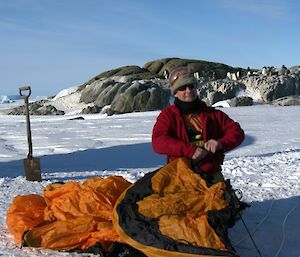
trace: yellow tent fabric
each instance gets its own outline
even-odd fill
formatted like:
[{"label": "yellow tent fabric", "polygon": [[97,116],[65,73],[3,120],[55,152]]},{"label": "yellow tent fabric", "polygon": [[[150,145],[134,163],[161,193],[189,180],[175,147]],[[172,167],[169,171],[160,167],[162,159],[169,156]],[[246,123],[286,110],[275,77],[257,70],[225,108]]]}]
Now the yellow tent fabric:
[{"label": "yellow tent fabric", "polygon": [[[210,213],[220,211],[228,207],[229,203],[225,200],[224,195],[226,188],[226,182],[219,182],[210,187],[207,186],[205,180],[191,169],[191,161],[185,158],[176,159],[148,177],[152,178],[143,180],[141,186],[138,181],[123,193],[119,198],[114,210],[114,225],[120,235],[122,240],[150,257],[160,256],[161,257],[178,257],[189,256],[193,257],[212,256],[237,256],[235,252],[228,248],[226,240],[216,233],[215,228],[210,225],[209,218]],[[157,224],[158,230],[155,232],[156,226],[152,226],[148,229],[142,229],[148,223],[153,223]],[[137,205],[134,215],[130,208],[134,208]],[[183,251],[179,252],[178,244],[179,244]],[[143,238],[150,238],[149,242]],[[137,196],[144,193],[142,197]],[[173,251],[170,246],[174,246]],[[166,244],[162,243],[165,239]],[[131,215],[132,217],[126,218]]]},{"label": "yellow tent fabric", "polygon": [[226,187],[225,182],[220,182],[208,188],[205,182],[201,177],[186,166],[186,162],[181,162],[177,163],[173,162],[172,164],[163,168],[151,179],[153,194],[145,198],[137,203],[139,207],[138,211],[146,217],[158,219],[158,223],[162,234],[170,237],[174,239],[192,243],[192,245],[213,248],[224,250],[225,246],[208,223],[207,218],[207,212],[210,211],[223,209],[229,205],[224,199],[223,194]]}]

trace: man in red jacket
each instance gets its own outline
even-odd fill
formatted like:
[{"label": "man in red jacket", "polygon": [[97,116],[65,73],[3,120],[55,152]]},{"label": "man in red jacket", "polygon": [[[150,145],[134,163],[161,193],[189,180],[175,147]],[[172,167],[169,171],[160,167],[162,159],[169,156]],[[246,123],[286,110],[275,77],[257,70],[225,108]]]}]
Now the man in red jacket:
[{"label": "man in red jacket", "polygon": [[240,145],[244,139],[244,133],[239,124],[231,119],[223,112],[208,106],[198,98],[197,89],[198,81],[189,71],[186,67],[180,67],[170,72],[169,78],[171,92],[175,98],[174,104],[162,110],[153,128],[152,139],[152,145],[155,152],[167,155],[168,162],[180,157],[186,157],[191,159],[196,169],[210,179],[212,184],[224,179],[221,173],[221,164],[223,163],[224,153]]}]

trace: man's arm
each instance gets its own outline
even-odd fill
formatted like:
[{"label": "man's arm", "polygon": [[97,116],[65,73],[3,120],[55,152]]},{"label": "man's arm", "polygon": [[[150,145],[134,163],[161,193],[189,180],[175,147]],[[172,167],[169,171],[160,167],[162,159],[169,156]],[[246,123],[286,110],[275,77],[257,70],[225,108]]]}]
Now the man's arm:
[{"label": "man's arm", "polygon": [[156,122],[153,128],[152,135],[152,146],[155,152],[172,156],[181,157],[185,157],[192,158],[193,155],[197,147],[189,143],[187,143],[180,139],[177,134],[176,128],[174,128],[174,121],[171,114],[162,111],[158,117]]},{"label": "man's arm", "polygon": [[243,141],[245,136],[243,130],[238,123],[233,120],[227,115],[219,110],[219,119],[221,127],[224,133],[223,137],[218,140],[218,141],[222,146],[222,150],[225,152],[229,151],[240,145]]}]

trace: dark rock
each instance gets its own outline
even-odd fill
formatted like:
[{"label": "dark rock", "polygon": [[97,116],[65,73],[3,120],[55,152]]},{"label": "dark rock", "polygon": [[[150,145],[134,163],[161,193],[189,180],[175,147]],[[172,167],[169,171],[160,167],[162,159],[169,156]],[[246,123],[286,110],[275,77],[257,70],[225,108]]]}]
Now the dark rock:
[{"label": "dark rock", "polygon": [[169,100],[170,92],[163,89],[156,84],[152,82],[142,83],[136,81],[122,93],[114,99],[111,105],[111,109],[116,113],[122,113],[146,111],[159,110],[165,107],[169,104]]},{"label": "dark rock", "polygon": [[162,69],[166,63],[173,59],[179,59],[177,58],[166,58],[164,59],[157,60],[155,61],[151,61],[145,64],[144,67],[144,68],[148,70],[152,73],[155,74],[159,74],[163,75],[164,73],[164,69]]},{"label": "dark rock", "polygon": [[107,105],[109,105],[115,100],[113,99],[119,98],[117,97],[128,89],[126,88],[129,88],[131,84],[131,82],[123,83],[118,83],[120,82],[116,83],[115,84],[108,87],[99,94],[95,102],[96,105],[103,107]]},{"label": "dark rock", "polygon": [[100,113],[102,110],[102,108],[98,106],[89,106],[85,108],[81,111],[81,114],[93,114]]},{"label": "dark rock", "polygon": [[294,78],[295,80],[295,95],[298,95],[299,97],[300,93],[300,77],[296,77]]},{"label": "dark rock", "polygon": [[108,87],[109,87],[113,86],[116,82],[113,80],[107,80],[103,81],[96,81],[82,90],[81,93],[80,102],[83,102],[87,104],[96,101],[96,100],[101,93],[103,91]]},{"label": "dark rock", "polygon": [[104,112],[109,116],[113,116],[112,115],[116,114],[116,112],[109,108]]},{"label": "dark rock", "polygon": [[284,97],[277,99],[273,101],[272,102],[273,105],[278,106],[289,106],[300,105],[300,97],[298,96],[290,96],[288,97]]},{"label": "dark rock", "polygon": [[75,117],[68,120],[85,120],[84,117],[80,116],[79,117]]},{"label": "dark rock", "polygon": [[37,111],[31,114],[36,115],[64,115],[65,113],[64,111],[58,110],[57,109],[57,108],[51,105],[45,105],[43,106],[42,106],[36,110]]},{"label": "dark rock", "polygon": [[[46,100],[40,100],[42,101],[32,102],[34,103],[29,103],[29,114],[32,115],[64,115],[65,113],[64,111],[58,110],[53,106],[48,104]],[[9,115],[25,115],[25,106],[23,105],[24,106],[19,106],[15,108],[14,108],[7,113]]]},{"label": "dark rock", "polygon": [[242,97],[235,97],[229,100],[228,103],[230,106],[230,107],[247,106],[252,106],[253,104],[253,99],[250,97],[244,96],[240,96]]}]

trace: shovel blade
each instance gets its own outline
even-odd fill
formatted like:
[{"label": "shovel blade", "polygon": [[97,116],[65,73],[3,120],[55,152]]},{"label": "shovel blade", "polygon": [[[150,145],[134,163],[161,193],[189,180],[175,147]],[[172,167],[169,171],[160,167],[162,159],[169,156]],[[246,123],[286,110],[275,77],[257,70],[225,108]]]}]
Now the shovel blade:
[{"label": "shovel blade", "polygon": [[31,181],[42,181],[41,175],[40,164],[39,159],[37,158],[26,158],[28,159],[24,159],[24,164],[26,180]]}]

